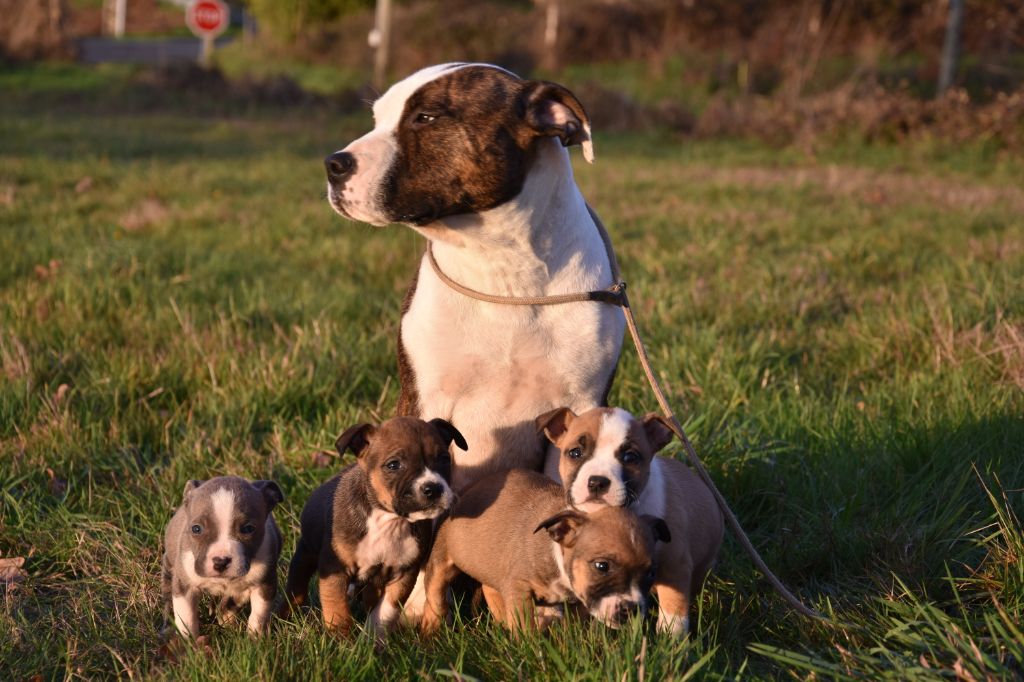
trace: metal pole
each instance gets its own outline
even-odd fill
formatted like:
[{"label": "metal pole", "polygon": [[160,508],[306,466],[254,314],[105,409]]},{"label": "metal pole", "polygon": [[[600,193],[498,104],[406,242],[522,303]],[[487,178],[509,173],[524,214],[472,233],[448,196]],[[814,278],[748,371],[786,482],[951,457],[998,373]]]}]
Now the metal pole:
[{"label": "metal pole", "polygon": [[951,87],[956,73],[959,56],[959,48],[961,28],[964,12],[964,0],[949,0],[949,10],[938,83],[936,95],[941,96]]},{"label": "metal pole", "polygon": [[375,19],[375,24],[377,43],[374,64],[374,86],[380,90],[385,89],[390,53],[391,13],[391,0],[377,0]]},{"label": "metal pole", "polygon": [[120,38],[124,37],[126,22],[126,6],[127,0],[115,0],[114,23],[114,33],[115,37]]}]

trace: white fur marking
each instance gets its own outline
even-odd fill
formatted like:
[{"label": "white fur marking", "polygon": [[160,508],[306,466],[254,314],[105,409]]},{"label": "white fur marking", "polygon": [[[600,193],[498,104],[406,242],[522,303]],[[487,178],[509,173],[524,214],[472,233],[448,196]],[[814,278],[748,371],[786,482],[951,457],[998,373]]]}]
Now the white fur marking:
[{"label": "white fur marking", "polygon": [[172,595],[172,608],[175,620],[175,624],[176,628],[181,635],[187,638],[198,636],[199,632],[199,620],[196,611],[196,599],[194,594]]},{"label": "white fur marking", "polygon": [[[614,409],[602,415],[596,436],[596,443],[593,455],[579,469],[570,491],[571,498],[576,506],[586,511],[591,511],[605,504],[612,506],[624,506],[627,500],[627,491],[623,481],[622,467],[616,456],[618,450],[627,437],[633,418],[628,412],[619,408]],[[610,480],[609,488],[603,496],[604,503],[585,503],[589,495],[588,482],[591,476],[604,476]]]},{"label": "white fur marking", "polygon": [[413,562],[420,550],[416,539],[411,532],[411,525],[408,520],[397,515],[380,509],[374,509],[367,520],[367,532],[356,547],[355,557],[360,579],[365,579],[374,567],[380,565],[395,568],[407,566]]}]

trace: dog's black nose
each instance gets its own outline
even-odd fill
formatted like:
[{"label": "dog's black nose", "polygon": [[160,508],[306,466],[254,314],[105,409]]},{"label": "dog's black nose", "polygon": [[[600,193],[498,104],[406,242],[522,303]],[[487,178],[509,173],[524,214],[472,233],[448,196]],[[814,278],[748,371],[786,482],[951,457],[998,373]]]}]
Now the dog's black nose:
[{"label": "dog's black nose", "polygon": [[600,493],[608,490],[611,482],[609,478],[602,476],[590,476],[587,483],[589,492]]},{"label": "dog's black nose", "polygon": [[218,572],[222,572],[227,569],[231,562],[231,557],[214,557],[211,559],[214,570]]},{"label": "dog's black nose", "polygon": [[327,156],[325,160],[325,166],[327,174],[329,180],[334,181],[342,180],[352,173],[356,165],[355,158],[351,153],[340,151]]},{"label": "dog's black nose", "polygon": [[617,622],[622,623],[641,611],[641,604],[638,602],[632,602],[622,601],[618,606],[615,616]]},{"label": "dog's black nose", "polygon": [[423,483],[421,488],[421,492],[426,499],[431,500],[435,500],[440,497],[443,491],[443,487],[439,483],[433,482]]}]

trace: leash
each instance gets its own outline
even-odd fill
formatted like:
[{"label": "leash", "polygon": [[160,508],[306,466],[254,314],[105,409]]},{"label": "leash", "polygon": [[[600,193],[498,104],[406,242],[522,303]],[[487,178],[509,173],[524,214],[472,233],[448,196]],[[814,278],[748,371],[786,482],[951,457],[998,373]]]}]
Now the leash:
[{"label": "leash", "polygon": [[626,283],[621,279],[619,268],[609,236],[601,220],[588,204],[587,208],[605,247],[610,264],[614,283],[606,289],[548,296],[517,297],[491,295],[464,286],[448,277],[441,269],[435,258],[429,240],[426,251],[428,260],[436,276],[450,288],[465,296],[488,303],[508,305],[553,305],[590,301],[619,306],[622,310],[641,365],[664,416],[673,432],[683,444],[689,463],[712,493],[730,528],[753,562],[780,596],[797,612],[807,617],[830,623],[829,619],[818,611],[805,605],[787,588],[762,559],[723,496],[715,485],[669,404],[651,366],[648,354],[638,329],[626,292]]}]

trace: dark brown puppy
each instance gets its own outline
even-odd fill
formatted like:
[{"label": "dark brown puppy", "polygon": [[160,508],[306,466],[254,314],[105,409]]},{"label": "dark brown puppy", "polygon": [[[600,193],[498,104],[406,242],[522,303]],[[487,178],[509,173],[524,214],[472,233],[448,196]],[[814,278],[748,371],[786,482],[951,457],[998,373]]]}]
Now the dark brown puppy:
[{"label": "dark brown puppy", "polygon": [[449,517],[442,522],[426,570],[426,607],[420,625],[423,635],[433,635],[447,615],[446,588],[457,575],[465,573],[482,584],[489,607],[496,618],[511,629],[542,627],[550,623],[553,607],[578,600],[590,614],[611,627],[618,627],[631,615],[645,611],[648,592],[654,576],[653,556],[656,540],[669,541],[668,531],[661,519],[638,517],[623,508],[605,507],[591,515],[565,509],[565,496],[560,486],[538,473],[520,469],[486,476],[471,487],[456,502]]},{"label": "dark brown puppy", "polygon": [[661,416],[649,414],[640,420],[621,408],[595,408],[578,415],[568,408],[559,408],[536,418],[537,429],[554,444],[544,471],[552,478],[561,481],[572,506],[590,512],[608,506],[627,506],[639,514],[664,518],[673,538],[672,543],[657,547],[658,571],[654,585],[659,604],[658,629],[682,637],[689,629],[689,605],[715,562],[724,534],[723,517],[709,488],[683,462],[654,454],[671,442],[673,434]]},{"label": "dark brown puppy", "polygon": [[432,521],[450,508],[453,496],[448,483],[450,476],[449,446],[453,442],[465,451],[467,446],[461,434],[447,421],[435,418],[429,422],[401,416],[375,427],[368,424],[353,425],[335,443],[340,454],[350,448],[359,459],[313,492],[301,514],[301,534],[290,566],[286,589],[289,607],[298,607],[307,601],[309,582],[314,572],[318,572],[324,623],[331,629],[347,635],[353,623],[347,598],[349,585],[364,586],[370,612],[370,623],[379,636],[394,626],[429,550]]}]

